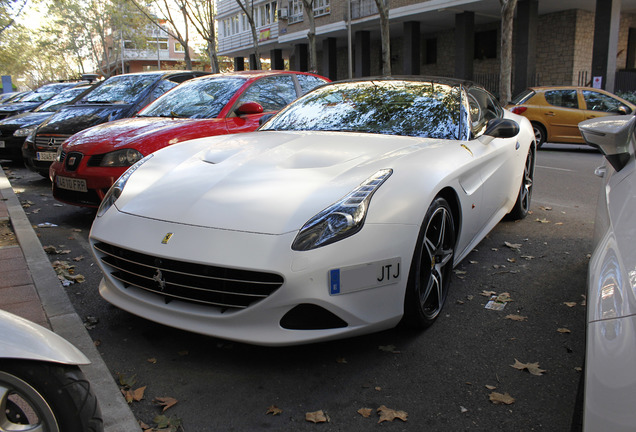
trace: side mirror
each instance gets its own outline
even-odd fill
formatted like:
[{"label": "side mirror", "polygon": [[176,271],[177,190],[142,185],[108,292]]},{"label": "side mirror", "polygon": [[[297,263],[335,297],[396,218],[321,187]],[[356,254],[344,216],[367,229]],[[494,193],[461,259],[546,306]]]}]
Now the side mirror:
[{"label": "side mirror", "polygon": [[484,135],[490,136],[494,138],[510,138],[514,137],[519,133],[520,129],[518,123],[512,120],[503,118],[496,118],[489,121],[485,130]]},{"label": "side mirror", "polygon": [[263,112],[263,107],[259,104],[255,102],[246,102],[238,107],[235,111],[236,114],[240,116],[241,115],[259,114]]},{"label": "side mirror", "polygon": [[586,143],[599,149],[616,171],[620,171],[630,160],[632,153],[630,150],[634,139],[634,130],[636,123],[636,116],[609,116],[584,121],[579,124],[579,128]]},{"label": "side mirror", "polygon": [[621,105],[617,110],[620,115],[624,115],[628,114],[628,110],[626,106]]}]

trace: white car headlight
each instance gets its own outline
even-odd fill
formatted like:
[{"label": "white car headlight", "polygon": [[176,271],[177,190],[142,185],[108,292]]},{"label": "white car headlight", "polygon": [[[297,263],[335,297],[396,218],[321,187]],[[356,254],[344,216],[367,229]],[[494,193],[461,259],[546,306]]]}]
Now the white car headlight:
[{"label": "white car headlight", "polygon": [[37,127],[38,126],[33,126],[29,127],[25,127],[17,129],[13,134],[13,136],[18,137],[25,137],[32,133]]},{"label": "white car headlight", "polygon": [[121,194],[130,176],[144,163],[154,156],[154,154],[150,154],[137,162],[125,171],[111,187],[106,194],[99,207],[97,213],[97,217],[100,217],[107,212],[110,207],[114,204]]},{"label": "white car headlight", "polygon": [[392,173],[392,169],[384,169],[377,172],[340,200],[322,211],[312,218],[301,228],[292,245],[292,249],[298,251],[306,251],[327,245],[343,239],[357,233],[363,226],[371,197],[376,191]]},{"label": "white car headlight", "polygon": [[138,151],[134,149],[121,149],[106,154],[100,162],[100,166],[105,167],[122,167],[131,166],[143,158],[143,155]]}]

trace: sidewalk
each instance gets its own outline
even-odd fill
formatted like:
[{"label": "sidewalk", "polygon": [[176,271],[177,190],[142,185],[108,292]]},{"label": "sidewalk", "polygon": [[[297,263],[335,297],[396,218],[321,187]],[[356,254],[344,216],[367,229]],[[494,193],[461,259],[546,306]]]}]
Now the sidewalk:
[{"label": "sidewalk", "polygon": [[0,225],[8,220],[18,242],[0,248],[0,308],[23,317],[52,330],[70,342],[83,352],[91,361],[91,365],[81,366],[82,370],[90,382],[98,399],[104,420],[105,432],[133,432],[142,430],[136,420],[82,322],[75,312],[22,207],[2,169],[0,169]]}]

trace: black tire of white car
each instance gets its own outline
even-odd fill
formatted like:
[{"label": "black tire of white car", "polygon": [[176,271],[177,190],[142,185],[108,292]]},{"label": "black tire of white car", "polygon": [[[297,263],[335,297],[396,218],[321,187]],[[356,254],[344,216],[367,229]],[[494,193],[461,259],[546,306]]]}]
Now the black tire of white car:
[{"label": "black tire of white car", "polygon": [[100,409],[89,383],[78,367],[44,362],[24,360],[1,360],[0,365],[0,405],[3,409],[0,413],[0,430],[26,430],[23,425],[39,426],[38,430],[42,429],[51,432],[103,432],[103,422]]},{"label": "black tire of white car", "polygon": [[411,265],[405,299],[403,323],[411,328],[422,329],[429,327],[435,320],[441,311],[447,297],[452,272],[456,234],[452,211],[447,201],[441,197],[437,197],[431,204],[428,209],[418,236],[418,240]]},{"label": "black tire of white car", "polygon": [[514,220],[519,220],[525,218],[528,214],[530,207],[532,194],[535,163],[535,156],[534,145],[531,144],[525,163],[523,176],[520,188],[515,205],[508,215],[508,218]]}]

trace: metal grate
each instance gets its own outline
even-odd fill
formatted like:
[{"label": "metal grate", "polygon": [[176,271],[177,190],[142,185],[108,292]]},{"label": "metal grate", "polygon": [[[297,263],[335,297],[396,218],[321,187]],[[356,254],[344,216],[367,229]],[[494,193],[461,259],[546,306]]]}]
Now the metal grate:
[{"label": "metal grate", "polygon": [[284,280],[280,275],[270,273],[226,268],[162,258],[136,252],[105,243],[99,242],[93,246],[100,255],[100,259],[111,275],[126,287],[134,286],[164,297],[167,303],[174,299],[220,307],[226,309],[244,309],[270,295],[283,284]]},{"label": "metal grate", "polygon": [[67,140],[71,135],[59,135],[53,136],[41,135],[37,135],[35,139],[35,144],[39,147],[57,147]]}]

